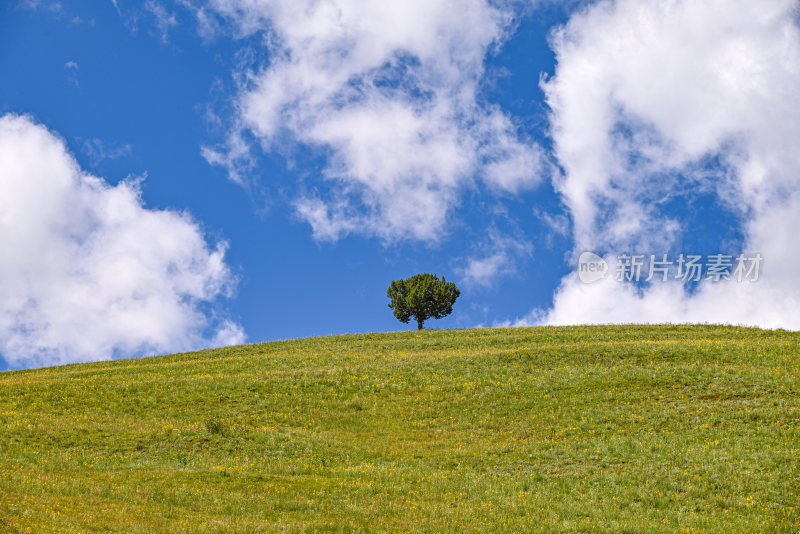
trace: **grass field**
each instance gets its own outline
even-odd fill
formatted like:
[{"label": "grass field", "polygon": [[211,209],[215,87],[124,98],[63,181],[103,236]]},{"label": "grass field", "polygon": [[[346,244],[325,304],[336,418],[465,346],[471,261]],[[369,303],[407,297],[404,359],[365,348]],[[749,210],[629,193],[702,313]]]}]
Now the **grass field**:
[{"label": "grass field", "polygon": [[462,330],[340,336],[242,346],[170,356],[0,373],[0,532],[478,532],[800,532],[800,334],[713,326],[655,326]]}]

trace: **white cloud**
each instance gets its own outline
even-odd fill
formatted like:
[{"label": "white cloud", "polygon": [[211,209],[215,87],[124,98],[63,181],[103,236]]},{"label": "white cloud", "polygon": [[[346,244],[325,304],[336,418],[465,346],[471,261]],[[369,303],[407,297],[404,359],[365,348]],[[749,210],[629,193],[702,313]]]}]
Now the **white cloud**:
[{"label": "white cloud", "polygon": [[[153,18],[156,28],[160,35],[162,42],[166,42],[168,39],[170,30],[178,25],[178,22],[175,14],[168,11],[160,2],[153,0],[148,0],[145,4],[145,8]],[[119,9],[115,2],[115,6],[119,12]]]},{"label": "white cloud", "polygon": [[548,248],[552,248],[557,238],[558,239],[570,238],[571,224],[570,219],[563,213],[550,213],[536,207],[533,211],[534,216],[542,222],[548,231],[546,233],[543,240]]},{"label": "white cloud", "polygon": [[56,13],[63,12],[63,6],[59,1],[27,0],[20,0],[17,5],[19,8],[34,10],[42,9]]},{"label": "white cloud", "polygon": [[490,287],[501,277],[512,275],[517,272],[517,263],[519,259],[529,257],[533,251],[533,246],[525,239],[502,235],[497,229],[493,228],[489,231],[487,241],[481,245],[479,253],[466,259],[463,266],[455,270],[468,287],[481,287],[486,288]]},{"label": "white cloud", "polygon": [[211,0],[209,7],[235,23],[241,34],[262,32],[269,59],[267,67],[248,73],[237,100],[239,114],[227,147],[205,148],[204,154],[210,163],[228,166],[233,180],[240,181],[253,160],[249,147],[243,140],[245,133],[254,135],[264,150],[276,149],[288,141],[327,155],[323,175],[326,193],[310,193],[297,200],[297,214],[310,223],[316,238],[334,240],[353,232],[377,236],[386,241],[407,238],[435,241],[441,236],[461,190],[480,181],[492,190],[515,192],[536,184],[544,170],[539,147],[521,138],[511,118],[495,105],[482,103],[478,96],[487,54],[508,36],[514,19],[511,5],[486,1],[410,0],[405,2],[281,0],[266,3],[247,0]]},{"label": "white cloud", "polygon": [[554,299],[554,307],[542,316],[535,313],[527,320],[553,323],[698,321],[750,324],[800,329],[800,251],[794,245],[800,222],[800,107],[796,106],[800,87],[800,37],[797,24],[797,3],[793,0],[715,0],[703,1],[622,0],[599,3],[575,15],[552,39],[558,62],[555,76],[543,84],[552,111],[551,124],[557,157],[566,174],[556,184],[572,216],[576,252],[592,248],[615,254],[627,249],[656,253],[680,246],[690,228],[662,208],[664,199],[712,191],[732,213],[728,226],[743,221],[744,250],[764,254],[764,274],[757,284],[703,284],[696,293],[688,294],[682,288],[658,283],[641,293],[614,281],[584,287],[573,275],[564,279]]},{"label": "white cloud", "polygon": [[78,63],[74,61],[67,61],[64,66],[67,72],[67,77],[68,81],[76,87],[79,87],[78,74],[80,69]]},{"label": "white cloud", "polygon": [[82,145],[82,150],[89,158],[92,165],[96,165],[105,160],[111,160],[129,156],[132,152],[132,148],[130,144],[119,145],[115,146],[109,146],[99,138],[93,138],[84,141]]},{"label": "white cloud", "polygon": [[199,226],[186,212],[148,210],[142,205],[137,182],[127,181],[114,186],[81,170],[61,139],[26,116],[8,115],[0,116],[0,250],[4,251],[0,267],[0,354],[14,368],[110,358],[114,355],[136,355],[242,342],[244,337],[241,327],[225,319],[214,319],[214,300],[229,293],[235,282],[224,261],[225,243],[209,249]]},{"label": "white cloud", "polygon": [[489,287],[494,283],[497,278],[514,272],[514,264],[512,258],[504,251],[499,251],[486,256],[468,258],[465,266],[457,271],[468,286],[476,286]]}]

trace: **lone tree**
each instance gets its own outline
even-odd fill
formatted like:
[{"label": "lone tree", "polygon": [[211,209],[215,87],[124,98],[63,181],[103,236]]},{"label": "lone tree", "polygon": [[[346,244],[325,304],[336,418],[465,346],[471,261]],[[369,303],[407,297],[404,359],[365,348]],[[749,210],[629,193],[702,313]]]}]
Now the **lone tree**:
[{"label": "lone tree", "polygon": [[460,293],[455,284],[446,282],[443,276],[441,281],[437,275],[425,273],[416,275],[404,280],[394,280],[386,292],[391,301],[388,306],[393,309],[394,316],[404,323],[408,323],[413,316],[417,320],[418,330],[422,330],[424,321],[431,317],[440,319],[452,313],[452,307]]}]

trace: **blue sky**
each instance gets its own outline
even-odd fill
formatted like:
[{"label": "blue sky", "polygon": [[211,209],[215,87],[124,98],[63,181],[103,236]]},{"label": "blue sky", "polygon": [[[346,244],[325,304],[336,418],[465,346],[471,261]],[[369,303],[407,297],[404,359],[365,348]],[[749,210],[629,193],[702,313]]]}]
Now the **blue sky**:
[{"label": "blue sky", "polygon": [[[719,322],[797,329],[800,292],[789,268],[768,270],[767,265],[792,265],[795,236],[798,157],[787,139],[799,131],[796,3],[776,0],[731,13],[725,2],[572,2],[413,2],[378,6],[351,0],[324,2],[163,1],[49,2],[42,0],[5,3],[0,14],[0,87],[2,193],[27,213],[0,224],[7,256],[21,258],[1,271],[0,368],[16,368],[183,350],[223,343],[405,329],[388,310],[385,291],[390,280],[431,271],[455,281],[463,291],[451,317],[428,324],[433,328],[609,322]],[[612,264],[619,253],[764,253],[764,268],[758,284],[580,284],[575,275],[576,254],[594,249]],[[23,192],[22,183],[64,193],[53,206]],[[37,149],[65,179],[62,190],[35,163]],[[121,223],[115,216],[115,190],[131,214]],[[86,176],[100,177],[101,185],[85,193]]]}]

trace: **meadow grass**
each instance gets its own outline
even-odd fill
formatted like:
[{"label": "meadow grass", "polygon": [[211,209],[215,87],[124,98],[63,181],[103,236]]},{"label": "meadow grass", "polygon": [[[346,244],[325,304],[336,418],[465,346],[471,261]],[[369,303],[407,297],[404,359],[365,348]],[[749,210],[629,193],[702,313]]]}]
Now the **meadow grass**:
[{"label": "meadow grass", "polygon": [[0,532],[616,532],[800,532],[800,333],[728,327],[666,325],[457,330],[338,336],[267,343],[167,356],[0,373]]}]

